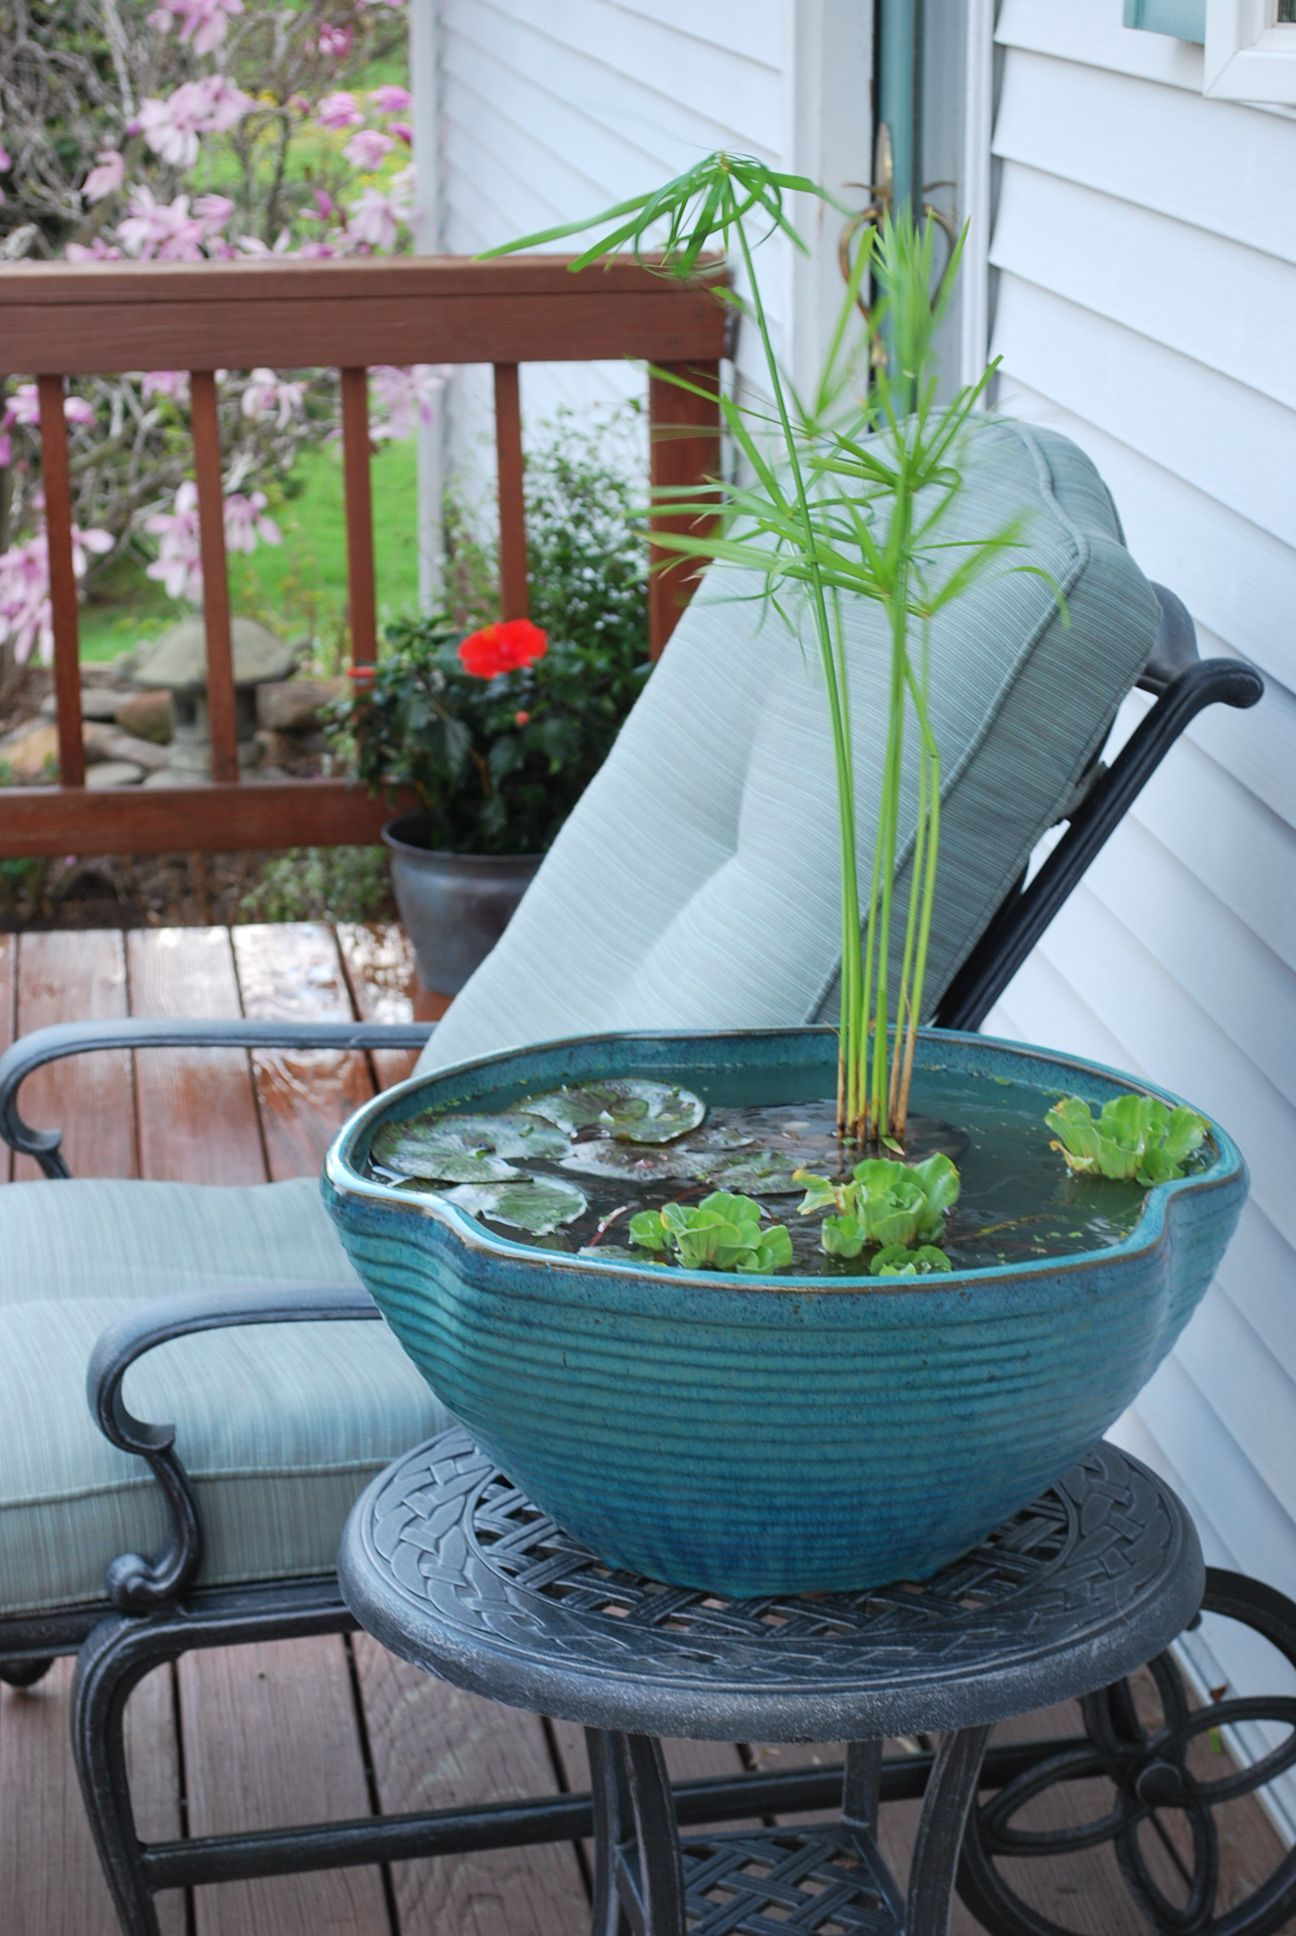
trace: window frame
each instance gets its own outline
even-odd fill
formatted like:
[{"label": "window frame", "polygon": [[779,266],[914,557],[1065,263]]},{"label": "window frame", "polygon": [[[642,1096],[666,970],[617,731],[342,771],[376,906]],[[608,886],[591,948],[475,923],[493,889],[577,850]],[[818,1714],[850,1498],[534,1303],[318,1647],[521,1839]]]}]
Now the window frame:
[{"label": "window frame", "polygon": [[1296,24],[1276,22],[1276,0],[1207,0],[1204,52],[1203,92],[1207,98],[1296,105]]}]

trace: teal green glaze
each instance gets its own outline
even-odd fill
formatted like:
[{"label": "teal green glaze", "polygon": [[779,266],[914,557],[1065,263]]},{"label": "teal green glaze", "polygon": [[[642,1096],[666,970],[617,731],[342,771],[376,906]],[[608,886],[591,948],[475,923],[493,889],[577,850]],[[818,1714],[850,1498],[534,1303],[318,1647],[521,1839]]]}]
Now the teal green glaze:
[{"label": "teal green glaze", "polygon": [[[563,1082],[627,1073],[669,1077],[724,1103],[833,1092],[836,1034],[818,1028],[725,1034],[598,1036],[496,1056],[403,1084],[360,1109],[337,1138],[325,1163],[324,1194],[354,1266],[433,1389],[522,1488],[603,1558],[661,1579],[741,1595],[855,1587],[930,1574],[1051,1483],[1121,1414],[1169,1350],[1210,1282],[1246,1196],[1246,1167],[1231,1140],[1212,1124],[1215,1159],[1205,1171],[1149,1191],[1132,1235],[1104,1251],[929,1278],[742,1278],[577,1257],[498,1237],[431,1191],[394,1190],[364,1176],[367,1149],[379,1124],[433,1108],[486,1107]],[[922,1062],[992,1078],[1004,1074],[1097,1103],[1141,1086],[1102,1067],[976,1036],[926,1031]]]}]

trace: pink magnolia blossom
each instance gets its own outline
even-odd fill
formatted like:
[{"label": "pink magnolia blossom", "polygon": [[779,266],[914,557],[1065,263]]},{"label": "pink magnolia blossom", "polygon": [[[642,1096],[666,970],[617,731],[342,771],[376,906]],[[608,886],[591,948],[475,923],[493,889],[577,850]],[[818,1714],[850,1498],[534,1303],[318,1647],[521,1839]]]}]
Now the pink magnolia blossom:
[{"label": "pink magnolia blossom", "polygon": [[340,252],[331,244],[324,241],[311,241],[300,244],[294,254],[301,259],[315,260],[334,259]]},{"label": "pink magnolia blossom", "polygon": [[238,238],[238,250],[241,255],[258,258],[280,257],[294,253],[290,231],[286,228],[279,232],[272,245],[268,245],[261,238],[249,235],[243,235]]},{"label": "pink magnolia blossom", "polygon": [[182,403],[188,396],[188,373],[183,371],[155,370],[143,373],[141,380],[142,394],[145,399],[157,396]]},{"label": "pink magnolia blossom", "polygon": [[[7,400],[3,415],[0,419],[0,428],[7,430],[14,426],[29,427],[38,425],[40,413],[38,388],[33,382],[18,386]],[[73,425],[86,425],[95,422],[95,410],[85,398],[70,394],[65,396],[64,411],[67,422]]]},{"label": "pink magnolia blossom", "polygon": [[96,202],[120,189],[123,185],[125,169],[124,156],[117,150],[110,147],[97,151],[96,166],[89,172],[81,191],[83,198],[88,202]]},{"label": "pink magnolia blossom", "polygon": [[391,121],[388,125],[388,131],[396,138],[408,145],[412,145],[413,139],[413,129],[408,123],[401,121]]},{"label": "pink magnolia blossom", "polygon": [[234,211],[235,204],[231,198],[212,192],[197,197],[193,205],[193,214],[201,223],[207,235],[211,236],[224,227]]},{"label": "pink magnolia blossom", "polygon": [[0,470],[11,466],[13,456],[13,439],[7,431],[0,430]]},{"label": "pink magnolia blossom", "polygon": [[171,513],[157,512],[145,520],[145,530],[160,539],[158,557],[146,567],[146,575],[162,583],[169,597],[196,603],[201,596],[202,581],[197,489],[195,482],[186,480],[176,489]]},{"label": "pink magnolia blossom", "polygon": [[348,212],[347,235],[350,242],[388,251],[396,245],[401,223],[408,219],[409,202],[395,183],[385,188],[373,186],[363,189]]},{"label": "pink magnolia blossom", "polygon": [[358,168],[368,172],[376,169],[395,144],[390,135],[374,130],[362,128],[356,131],[345,145],[344,156]]},{"label": "pink magnolia blossom", "polygon": [[335,92],[321,98],[316,111],[316,119],[322,127],[335,131],[358,125],[364,119],[356,103],[354,95],[348,92]]},{"label": "pink magnolia blossom", "polygon": [[[159,539],[159,557],[146,567],[146,575],[162,583],[170,598],[196,603],[202,594],[202,570],[197,485],[188,479],[176,489],[172,512],[156,512],[145,521],[145,530]],[[280,530],[266,512],[266,495],[258,491],[251,493],[232,492],[224,499],[224,525],[227,548],[247,553],[254,550],[258,542],[277,544],[282,541]]]},{"label": "pink magnolia blossom", "polygon": [[12,167],[12,160],[7,150],[0,143],[0,172],[4,172],[8,170]]},{"label": "pink magnolia blossom", "polygon": [[266,513],[267,499],[263,492],[255,491],[249,494],[235,493],[225,497],[224,516],[226,542],[229,549],[249,553],[253,552],[259,542],[275,545],[282,543],[282,535],[276,523]]},{"label": "pink magnolia blossom", "polygon": [[207,126],[207,97],[198,82],[186,82],[165,99],[150,96],[142,101],[139,117],[140,130],[151,149],[172,165],[183,168],[191,167],[198,158],[199,136]]},{"label": "pink magnolia blossom", "polygon": [[423,365],[409,367],[377,365],[370,370],[372,400],[375,407],[372,435],[375,441],[406,438],[412,434],[416,421],[426,425],[434,420],[436,399],[451,374],[451,367]]},{"label": "pink magnolia blossom", "polygon": [[370,97],[372,103],[381,113],[388,114],[404,113],[412,104],[412,96],[409,90],[399,85],[386,84],[374,90]]},{"label": "pink magnolia blossom", "polygon": [[259,368],[252,371],[241,399],[241,412],[246,418],[255,419],[273,417],[278,428],[283,429],[302,409],[306,386],[304,382],[282,379],[270,368]]},{"label": "pink magnolia blossom", "polygon": [[192,84],[203,92],[206,105],[204,132],[226,132],[240,121],[254,104],[252,99],[225,76],[214,73]]},{"label": "pink magnolia blossom", "polygon": [[[49,590],[48,536],[44,532],[0,555],[0,645],[10,645],[15,663],[25,664],[35,651],[43,660],[52,657],[53,632]],[[108,532],[98,529],[83,530],[74,526],[72,532],[73,569],[77,577],[85,576],[89,553],[103,554],[112,549],[113,539]]]},{"label": "pink magnolia blossom", "polygon": [[204,230],[202,222],[191,217],[188,195],[179,195],[169,204],[160,203],[145,185],[133,190],[128,201],[128,214],[118,225],[117,233],[130,255],[146,259],[175,260],[201,259]]},{"label": "pink magnolia blossom", "polygon": [[201,134],[228,131],[244,116],[252,104],[251,98],[224,76],[216,74],[180,84],[166,99],[149,97],[142,102],[138,125],[148,145],[164,160],[177,167],[190,168],[197,159]]},{"label": "pink magnolia blossom", "polygon": [[66,245],[64,253],[66,260],[73,262],[103,260],[121,260],[123,252],[120,248],[110,244],[101,236],[95,236],[89,245],[70,242]]},{"label": "pink magnolia blossom", "polygon": [[149,24],[165,32],[178,23],[181,40],[192,42],[195,52],[202,54],[211,51],[223,42],[230,20],[244,12],[244,0],[160,0],[159,6],[149,17]]},{"label": "pink magnolia blossom", "polygon": [[355,31],[349,26],[336,26],[325,24],[319,30],[318,44],[320,52],[329,57],[337,59],[344,59],[351,53]]}]

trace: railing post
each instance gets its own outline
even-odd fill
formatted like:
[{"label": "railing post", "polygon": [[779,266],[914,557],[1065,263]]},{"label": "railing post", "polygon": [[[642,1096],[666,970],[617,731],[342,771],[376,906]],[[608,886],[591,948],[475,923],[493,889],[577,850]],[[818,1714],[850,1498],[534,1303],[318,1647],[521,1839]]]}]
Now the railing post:
[{"label": "railing post", "polygon": [[[700,487],[717,475],[720,463],[719,360],[694,363],[661,365],[663,374],[649,374],[650,477],[653,489]],[[656,544],[650,544],[649,633],[650,657],[655,660],[664,648],[694,590],[701,568],[697,561],[681,557]],[[654,508],[651,520],[652,530],[703,533],[712,522]],[[676,375],[697,388],[685,390],[669,379]]]},{"label": "railing post", "polygon": [[373,530],[370,436],[368,406],[368,371],[363,368],[344,368],[341,372],[341,403],[348,584],[348,616],[352,665],[372,665],[376,658],[376,589]]},{"label": "railing post", "polygon": [[211,742],[212,779],[220,784],[239,781],[236,711],[217,395],[213,371],[200,370],[190,373],[191,410],[198,503],[207,663],[207,692]]},{"label": "railing post", "polygon": [[49,591],[54,641],[54,680],[60,785],[82,787],[85,783],[85,759],[81,719],[77,594],[73,550],[72,505],[63,378],[55,374],[38,377],[44,505]]},{"label": "railing post", "polygon": [[529,604],[519,373],[516,363],[494,365],[494,392],[498,483],[501,616],[506,619],[527,617]]}]

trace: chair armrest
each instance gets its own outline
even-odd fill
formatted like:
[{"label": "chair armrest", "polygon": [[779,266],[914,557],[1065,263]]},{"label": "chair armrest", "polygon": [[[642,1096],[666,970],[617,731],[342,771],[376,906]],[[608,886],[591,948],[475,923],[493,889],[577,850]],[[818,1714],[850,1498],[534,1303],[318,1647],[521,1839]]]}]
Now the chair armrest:
[{"label": "chair armrest", "polygon": [[97,1340],[87,1370],[86,1399],[101,1430],[111,1443],[146,1460],[162,1490],[171,1524],[163,1550],[152,1560],[128,1552],[113,1559],[105,1577],[108,1597],[121,1611],[147,1612],[173,1599],[194,1581],[203,1557],[202,1526],[192,1483],[175,1449],[175,1425],[142,1421],[127,1410],[121,1391],[126,1373],[135,1362],[156,1347],[192,1334],[244,1325],[381,1319],[379,1310],[362,1286],[333,1283],[305,1284],[268,1282],[247,1287],[190,1291],[153,1298],[112,1325]]},{"label": "chair armrest", "polygon": [[70,1173],[60,1152],[61,1131],[33,1129],[20,1115],[17,1100],[22,1083],[40,1066],[72,1056],[100,1050],[193,1047],[260,1049],[334,1049],[365,1050],[422,1049],[435,1023],[299,1022],[248,1019],[200,1020],[132,1018],[114,1021],[91,1021],[59,1024],[33,1031],[17,1040],[0,1058],[0,1138],[16,1151],[34,1157],[48,1178],[67,1178]]}]

